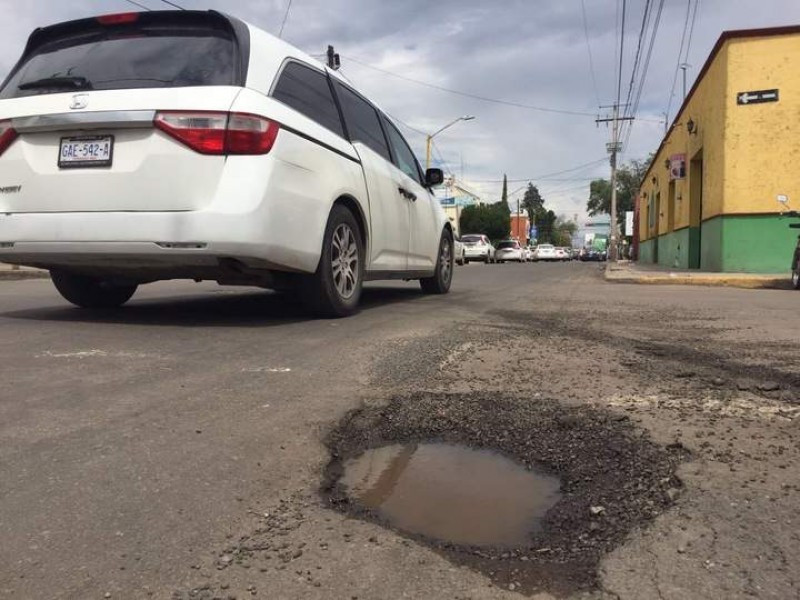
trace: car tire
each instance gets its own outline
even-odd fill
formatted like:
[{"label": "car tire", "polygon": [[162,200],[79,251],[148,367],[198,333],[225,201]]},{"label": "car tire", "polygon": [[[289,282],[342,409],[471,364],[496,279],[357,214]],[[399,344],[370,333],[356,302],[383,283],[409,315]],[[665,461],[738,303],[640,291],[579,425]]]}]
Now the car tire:
[{"label": "car tire", "polygon": [[792,284],[793,289],[800,290],[800,267],[796,267],[792,269],[792,274],[791,278]]},{"label": "car tire", "polygon": [[364,260],[364,249],[359,225],[351,211],[341,205],[334,205],[329,216],[323,239],[322,251],[319,264],[314,274],[302,277],[300,285],[301,298],[304,305],[317,316],[328,318],[339,318],[351,315],[357,311],[363,284]]},{"label": "car tire", "polygon": [[446,229],[442,234],[437,254],[435,271],[433,276],[420,279],[420,285],[423,292],[427,294],[444,294],[448,293],[452,282],[453,268],[453,241],[452,234]]},{"label": "car tire", "polygon": [[114,284],[108,281],[60,270],[51,270],[50,275],[54,285],[63,298],[73,304],[82,308],[91,309],[116,308],[126,303],[133,295],[138,288],[137,284],[125,285]]}]

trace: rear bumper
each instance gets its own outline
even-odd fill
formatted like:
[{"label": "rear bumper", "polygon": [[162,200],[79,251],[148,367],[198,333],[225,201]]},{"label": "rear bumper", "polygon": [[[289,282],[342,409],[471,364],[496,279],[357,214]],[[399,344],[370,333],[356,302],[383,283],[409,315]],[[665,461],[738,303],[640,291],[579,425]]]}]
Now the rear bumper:
[{"label": "rear bumper", "polygon": [[[198,266],[207,272],[225,260],[233,260],[249,268],[306,272],[314,272],[319,259],[320,247],[308,230],[294,232],[285,218],[280,227],[259,208],[251,212],[225,213],[214,211],[155,212],[25,213],[0,214],[0,261],[46,268],[63,267],[98,268],[109,271],[126,272],[130,270],[177,273],[184,267],[188,277]],[[324,213],[327,207],[319,206],[320,213]]]}]

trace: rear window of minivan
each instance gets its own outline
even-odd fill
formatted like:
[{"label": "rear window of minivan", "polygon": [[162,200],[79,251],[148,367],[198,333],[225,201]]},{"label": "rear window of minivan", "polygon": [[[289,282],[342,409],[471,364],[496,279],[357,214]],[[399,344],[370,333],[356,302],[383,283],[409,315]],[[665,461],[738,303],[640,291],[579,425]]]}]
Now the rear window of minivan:
[{"label": "rear window of minivan", "polygon": [[171,27],[133,27],[90,31],[83,35],[70,35],[62,39],[54,39],[34,49],[13,72],[0,91],[0,99],[73,91],[224,85],[236,85],[236,47],[232,36],[218,29],[198,27],[179,28]]}]

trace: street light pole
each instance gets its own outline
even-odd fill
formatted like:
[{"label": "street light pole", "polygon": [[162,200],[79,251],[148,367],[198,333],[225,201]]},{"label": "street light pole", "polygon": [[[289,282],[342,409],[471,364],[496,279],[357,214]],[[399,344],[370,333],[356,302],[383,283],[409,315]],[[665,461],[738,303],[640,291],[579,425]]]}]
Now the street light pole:
[{"label": "street light pole", "polygon": [[473,120],[476,118],[470,115],[466,115],[457,118],[435,132],[426,136],[426,171],[430,168],[431,158],[431,153],[432,141],[434,137],[453,125],[461,121],[468,121]]}]

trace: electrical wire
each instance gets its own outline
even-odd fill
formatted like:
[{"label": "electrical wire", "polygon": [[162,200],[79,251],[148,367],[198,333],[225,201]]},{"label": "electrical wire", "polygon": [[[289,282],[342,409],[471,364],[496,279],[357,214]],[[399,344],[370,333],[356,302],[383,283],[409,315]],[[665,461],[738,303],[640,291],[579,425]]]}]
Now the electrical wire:
[{"label": "electrical wire", "polygon": [[[628,116],[634,117],[638,120],[643,121],[654,121],[651,119],[641,119],[637,117],[639,105],[645,84],[659,28],[664,6],[665,0],[659,0],[658,8],[655,16],[653,20],[652,30],[650,36],[649,46],[642,67],[637,90],[634,96],[633,103],[628,108]],[[623,146],[623,154],[626,147],[636,121],[631,119],[625,132]]]},{"label": "electrical wire", "polygon": [[187,10],[186,9],[179,5],[168,0],[161,0],[163,3],[183,11],[183,10]]},{"label": "electrical wire", "polygon": [[283,21],[280,28],[278,36],[280,38],[282,38],[282,34],[288,18],[289,16],[292,5],[292,0],[289,0],[287,6]]},{"label": "electrical wire", "polygon": [[678,73],[680,69],[681,61],[683,53],[685,41],[688,29],[691,10],[692,0],[687,0],[687,7],[682,36],[679,50],[677,63],[675,69],[666,111],[668,120],[675,91],[675,86],[677,81]]},{"label": "electrical wire", "polygon": [[134,5],[138,7],[147,11],[152,11],[152,9],[144,5],[139,3],[134,0],[124,0],[126,1],[130,4]]},{"label": "electrical wire", "polygon": [[622,0],[622,12],[621,23],[620,40],[619,63],[619,74],[617,80],[617,86],[616,103],[618,107],[619,105],[621,97],[622,75],[623,69],[624,49],[625,31],[626,9],[627,0]]},{"label": "electrical wire", "polygon": [[558,109],[532,105],[488,97],[452,89],[405,76],[377,67],[348,55],[349,56],[343,57],[352,62],[396,78],[441,91],[481,101],[537,111],[578,116],[584,116],[596,118],[596,113]]},{"label": "electrical wire", "polygon": [[700,0],[695,0],[694,8],[687,42],[686,50],[684,58],[684,62],[687,62],[688,60],[696,19]]},{"label": "electrical wire", "polygon": [[[527,178],[508,179],[507,181],[514,183],[523,182],[529,182],[546,179],[550,178],[554,176],[575,171],[579,171],[589,167],[594,166],[602,162],[606,162],[608,160],[606,156],[602,158],[578,166],[563,170]],[[497,180],[471,180],[477,183],[498,183],[504,181],[501,179]]]},{"label": "electrical wire", "polygon": [[601,105],[600,95],[599,94],[595,72],[593,57],[589,37],[585,4],[585,0],[580,0],[581,4],[584,30],[589,62],[590,72],[593,84],[593,87],[598,107]]}]

